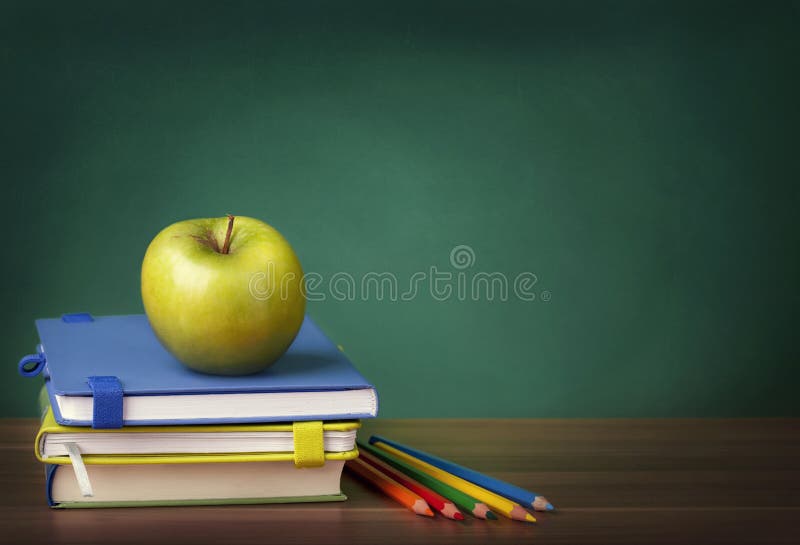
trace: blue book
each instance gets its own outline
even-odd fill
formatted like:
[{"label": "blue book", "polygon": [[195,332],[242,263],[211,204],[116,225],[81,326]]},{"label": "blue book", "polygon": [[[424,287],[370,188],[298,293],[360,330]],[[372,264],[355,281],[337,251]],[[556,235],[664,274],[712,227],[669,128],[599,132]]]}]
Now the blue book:
[{"label": "blue book", "polygon": [[42,319],[35,321],[41,342],[37,354],[23,358],[19,367],[20,373],[28,377],[43,373],[54,416],[59,424],[103,428],[141,425],[210,424],[370,418],[377,415],[377,393],[337,347],[310,318],[306,317],[294,342],[278,361],[260,373],[244,376],[218,376],[203,374],[188,369],[163,348],[152,331],[145,315],[100,316],[64,315],[61,319]]}]

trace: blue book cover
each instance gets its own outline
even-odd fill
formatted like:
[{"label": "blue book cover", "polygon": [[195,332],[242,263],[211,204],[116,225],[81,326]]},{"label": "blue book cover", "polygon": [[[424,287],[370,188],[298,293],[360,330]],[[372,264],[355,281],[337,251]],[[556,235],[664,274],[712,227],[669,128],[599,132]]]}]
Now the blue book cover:
[{"label": "blue book cover", "polygon": [[[28,367],[20,366],[24,374],[34,375],[37,360],[41,366],[56,419],[62,425],[93,425],[97,427],[117,427],[121,425],[151,425],[349,419],[374,417],[377,413],[377,395],[374,388],[355,368],[349,360],[310,318],[306,317],[294,342],[278,361],[260,373],[243,376],[219,376],[203,374],[188,369],[165,350],[152,331],[145,315],[102,316],[66,315],[60,319],[41,319],[36,321],[41,343],[39,356],[28,357]],[[111,379],[121,391],[107,391],[89,378]],[[109,421],[107,412],[120,411],[115,426],[113,414]]]}]

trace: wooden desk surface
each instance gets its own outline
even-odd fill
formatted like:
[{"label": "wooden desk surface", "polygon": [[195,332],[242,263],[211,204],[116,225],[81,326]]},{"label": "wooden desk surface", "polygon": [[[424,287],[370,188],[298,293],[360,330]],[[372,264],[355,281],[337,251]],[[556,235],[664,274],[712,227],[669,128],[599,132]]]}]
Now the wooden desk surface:
[{"label": "wooden desk surface", "polygon": [[455,522],[441,518],[417,517],[346,474],[341,486],[350,499],[345,503],[232,507],[52,510],[45,505],[42,466],[34,459],[32,447],[37,421],[30,419],[0,420],[2,493],[0,499],[0,543],[155,543],[219,544],[270,543],[426,544],[447,543],[629,544],[659,543],[800,543],[800,419],[594,420],[381,420],[366,422],[360,437],[381,433],[545,494],[560,510],[555,514],[540,514],[536,526],[507,520]]}]

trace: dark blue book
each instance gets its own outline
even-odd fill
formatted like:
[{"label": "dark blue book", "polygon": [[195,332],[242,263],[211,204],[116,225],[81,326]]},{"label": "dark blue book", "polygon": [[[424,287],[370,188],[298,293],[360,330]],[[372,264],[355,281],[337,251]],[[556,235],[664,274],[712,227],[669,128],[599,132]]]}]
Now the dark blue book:
[{"label": "dark blue book", "polygon": [[144,315],[104,316],[94,317],[84,314],[36,320],[41,343],[37,354],[24,358],[20,363],[20,372],[28,377],[43,372],[55,419],[62,425],[108,427],[136,425],[202,424],[316,420],[355,419],[374,417],[377,413],[377,395],[373,386],[359,373],[348,359],[310,318],[306,317],[299,333],[288,351],[274,364],[260,373],[244,376],[217,376],[198,373],[187,368],[166,351],[157,339]]}]

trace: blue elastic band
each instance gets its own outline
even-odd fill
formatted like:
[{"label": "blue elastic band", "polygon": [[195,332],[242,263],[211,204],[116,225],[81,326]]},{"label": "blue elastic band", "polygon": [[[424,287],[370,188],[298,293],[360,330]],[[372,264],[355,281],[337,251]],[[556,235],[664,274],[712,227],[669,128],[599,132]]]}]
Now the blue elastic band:
[{"label": "blue elastic band", "polygon": [[73,313],[69,314],[64,314],[61,319],[65,323],[77,323],[92,322],[95,320],[90,313]]},{"label": "blue elastic band", "polygon": [[113,376],[90,376],[87,381],[93,393],[93,413],[92,428],[99,429],[121,428],[123,425],[123,391],[122,386],[118,378]]},{"label": "blue elastic band", "polygon": [[18,370],[19,374],[25,377],[33,377],[39,375],[45,367],[46,359],[42,345],[40,343],[37,347],[37,354],[27,355],[21,359],[18,365]]}]

